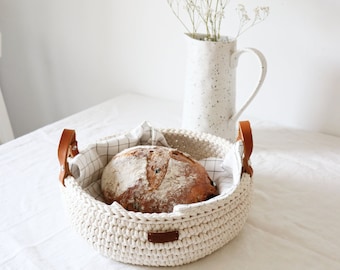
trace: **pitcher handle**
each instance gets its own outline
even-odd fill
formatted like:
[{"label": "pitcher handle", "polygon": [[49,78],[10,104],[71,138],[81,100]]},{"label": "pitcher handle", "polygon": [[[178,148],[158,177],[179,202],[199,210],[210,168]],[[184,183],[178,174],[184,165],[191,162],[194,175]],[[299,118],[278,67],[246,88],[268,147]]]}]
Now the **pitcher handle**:
[{"label": "pitcher handle", "polygon": [[263,83],[266,76],[267,70],[267,63],[265,58],[263,54],[258,50],[254,48],[244,48],[233,53],[231,57],[231,67],[236,68],[238,61],[239,57],[244,53],[251,53],[255,55],[258,59],[261,65],[261,73],[259,77],[259,81],[255,89],[251,95],[241,108],[239,110],[236,114],[235,112],[234,115],[230,117],[230,120],[235,121],[236,121],[243,112],[249,105],[255,97],[259,91]]}]

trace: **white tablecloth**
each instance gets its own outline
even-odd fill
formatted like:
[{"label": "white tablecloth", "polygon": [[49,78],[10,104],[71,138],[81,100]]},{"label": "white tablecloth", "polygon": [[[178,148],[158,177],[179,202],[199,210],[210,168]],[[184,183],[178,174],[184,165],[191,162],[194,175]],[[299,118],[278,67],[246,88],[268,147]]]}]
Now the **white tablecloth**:
[{"label": "white tablecloth", "polygon": [[[240,235],[227,245],[209,256],[193,263],[171,269],[336,269],[340,269],[340,138],[322,134],[290,129],[267,123],[258,121],[252,122],[254,142],[254,151],[252,157],[252,163],[254,170],[254,190],[253,203],[248,220]],[[52,124],[0,146],[0,269],[150,269],[146,267],[140,267],[116,262],[106,258],[94,251],[71,227],[62,203],[58,179],[59,167],[57,157],[57,149],[61,132],[65,128],[76,129],[78,144],[81,149],[97,139],[133,128],[146,119],[155,127],[180,127],[180,106],[175,102],[131,94],[121,96]]]}]

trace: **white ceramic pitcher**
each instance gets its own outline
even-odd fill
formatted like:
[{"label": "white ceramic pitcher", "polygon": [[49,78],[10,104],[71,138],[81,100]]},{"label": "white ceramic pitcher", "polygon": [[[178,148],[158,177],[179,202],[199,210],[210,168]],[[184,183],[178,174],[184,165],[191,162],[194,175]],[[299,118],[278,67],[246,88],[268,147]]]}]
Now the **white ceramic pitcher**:
[{"label": "white ceramic pitcher", "polygon": [[[253,48],[237,49],[237,40],[229,41],[227,37],[222,37],[221,41],[214,42],[204,40],[204,35],[196,34],[194,39],[188,33],[188,53],[183,111],[182,122],[182,128],[209,133],[234,141],[236,134],[236,123],[239,117],[255,97],[263,83],[266,75],[267,67],[265,58],[261,52]],[[241,54],[248,52],[254,54],[258,59],[260,63],[261,72],[259,80],[251,95],[241,108],[236,112],[235,106],[236,100],[236,91],[235,87],[236,81],[236,71],[238,60]]]}]

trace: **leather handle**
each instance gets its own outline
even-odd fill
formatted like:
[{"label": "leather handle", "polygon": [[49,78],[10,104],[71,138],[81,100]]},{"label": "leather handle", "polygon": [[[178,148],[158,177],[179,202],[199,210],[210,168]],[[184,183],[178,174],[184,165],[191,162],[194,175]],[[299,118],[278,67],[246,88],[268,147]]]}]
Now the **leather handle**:
[{"label": "leather handle", "polygon": [[251,177],[253,174],[253,170],[251,166],[249,164],[249,160],[253,150],[253,140],[251,126],[249,121],[240,121],[239,124],[239,130],[237,140],[242,140],[244,145],[244,150],[243,163],[242,168],[243,166],[243,172],[244,172],[248,173]]},{"label": "leather handle", "polygon": [[76,135],[75,130],[65,129],[64,129],[61,136],[58,149],[58,156],[60,167],[60,171],[59,178],[60,182],[64,185],[64,181],[66,177],[72,175],[70,171],[68,161],[67,163],[67,158],[76,156],[79,153],[76,139]]}]

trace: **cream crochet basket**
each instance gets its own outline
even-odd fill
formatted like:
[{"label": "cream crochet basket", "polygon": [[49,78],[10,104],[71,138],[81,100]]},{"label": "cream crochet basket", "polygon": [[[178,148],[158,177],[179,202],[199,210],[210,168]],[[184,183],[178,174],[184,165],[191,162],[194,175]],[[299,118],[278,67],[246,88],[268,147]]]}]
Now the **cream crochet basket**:
[{"label": "cream crochet basket", "polygon": [[[121,262],[139,265],[156,266],[176,266],[190,263],[206,256],[223,246],[239,234],[246,221],[251,203],[252,183],[252,169],[248,163],[252,150],[253,143],[250,125],[248,121],[240,122],[239,138],[235,143],[231,143],[221,138],[210,135],[183,130],[166,129],[157,131],[145,123],[140,127],[127,134],[113,136],[99,141],[78,152],[77,143],[74,130],[65,129],[61,137],[58,152],[58,156],[61,167],[60,176],[61,188],[66,208],[72,224],[77,232],[96,250],[105,256]],[[219,187],[219,195],[207,201],[186,205],[176,205],[172,213],[156,213],[152,214],[128,211],[115,202],[111,206],[103,203],[100,187],[100,178],[104,167],[115,154],[124,149],[139,144],[154,144],[167,145],[189,154],[194,158],[203,162],[212,164],[215,168],[207,170]]]}]

